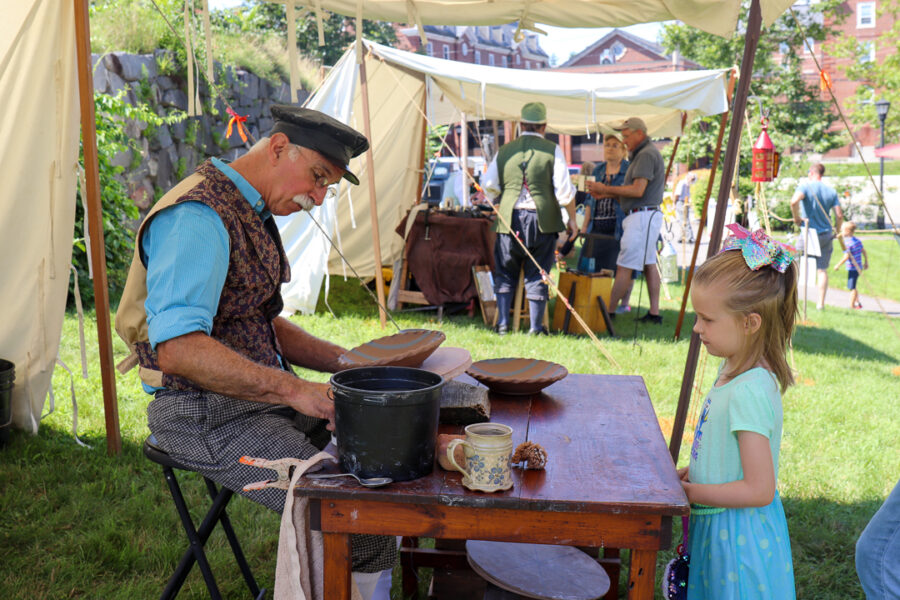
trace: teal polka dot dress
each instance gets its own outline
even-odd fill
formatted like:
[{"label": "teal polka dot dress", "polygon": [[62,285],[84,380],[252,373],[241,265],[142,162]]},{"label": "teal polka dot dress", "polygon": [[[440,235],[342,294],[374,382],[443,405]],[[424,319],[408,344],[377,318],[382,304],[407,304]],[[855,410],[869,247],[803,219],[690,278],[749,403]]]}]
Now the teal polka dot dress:
[{"label": "teal polka dot dress", "polygon": [[[690,567],[687,595],[689,600],[740,600],[767,599],[791,600],[796,598],[788,528],[778,492],[768,506],[757,508],[726,509],[693,506],[690,520],[688,546]],[[713,388],[705,400],[695,432],[690,468],[691,481],[698,483],[723,483],[743,478],[737,441],[737,431],[753,431],[769,438],[777,479],[782,417],[781,397],[773,375],[762,368],[747,371],[723,386]]]}]

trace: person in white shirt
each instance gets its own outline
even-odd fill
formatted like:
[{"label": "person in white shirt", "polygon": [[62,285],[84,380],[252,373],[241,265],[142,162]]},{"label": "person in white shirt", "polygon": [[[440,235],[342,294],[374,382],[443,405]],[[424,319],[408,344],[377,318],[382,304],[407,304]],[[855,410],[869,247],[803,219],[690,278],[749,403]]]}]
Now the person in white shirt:
[{"label": "person in white shirt", "polygon": [[[521,113],[522,136],[502,146],[481,180],[485,196],[498,207],[499,218],[494,222],[494,229],[498,234],[495,246],[494,289],[497,299],[498,318],[496,328],[497,334],[504,335],[508,332],[509,314],[520,271],[524,269],[525,293],[530,305],[530,334],[548,334],[542,323],[548,297],[548,288],[542,277],[542,271],[548,273],[552,267],[559,232],[567,230],[571,238],[576,232],[573,198],[576,191],[570,179],[565,159],[559,145],[543,138],[547,121],[545,104],[534,101],[523,106]],[[515,235],[539,264],[540,269],[527,257]],[[568,215],[568,222],[563,218],[563,207]]]}]

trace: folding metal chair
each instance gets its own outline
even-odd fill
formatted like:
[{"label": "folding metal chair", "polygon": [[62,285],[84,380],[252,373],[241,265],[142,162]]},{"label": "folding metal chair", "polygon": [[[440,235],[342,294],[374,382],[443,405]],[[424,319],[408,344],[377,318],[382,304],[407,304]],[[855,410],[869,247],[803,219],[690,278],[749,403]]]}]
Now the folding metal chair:
[{"label": "folding metal chair", "polygon": [[176,597],[195,562],[198,564],[212,599],[218,600],[222,598],[204,551],[204,546],[217,523],[221,523],[240,569],[253,598],[260,600],[265,596],[266,590],[259,588],[253,576],[225,510],[234,492],[224,487],[218,488],[212,480],[204,478],[212,503],[199,528],[195,527],[173,469],[192,471],[176,461],[157,445],[156,440],[152,434],[144,443],[143,452],[148,459],[162,466],[164,475],[190,545],[185,551],[175,572],[169,580],[161,596],[161,600],[170,600]]}]

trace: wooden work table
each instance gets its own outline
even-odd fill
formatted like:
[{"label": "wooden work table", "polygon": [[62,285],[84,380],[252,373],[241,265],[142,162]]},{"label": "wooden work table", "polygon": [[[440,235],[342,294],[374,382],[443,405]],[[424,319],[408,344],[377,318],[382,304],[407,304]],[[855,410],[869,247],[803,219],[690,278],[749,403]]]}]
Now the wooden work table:
[{"label": "wooden work table", "polygon": [[[536,395],[515,397],[491,394],[491,421],[512,426],[514,447],[527,439],[546,448],[549,458],[545,471],[513,469],[514,487],[506,492],[485,493],[469,491],[461,485],[462,474],[437,468],[427,477],[370,490],[343,480],[326,484],[303,479],[295,493],[310,498],[311,525],[323,532],[325,556],[325,597],[331,600],[350,600],[350,533],[461,539],[472,539],[631,549],[628,598],[651,599],[654,593],[656,552],[671,547],[672,516],[689,515],[689,504],[681,486],[643,381],[638,376],[570,375]],[[460,433],[460,427],[441,426],[442,433]]]}]

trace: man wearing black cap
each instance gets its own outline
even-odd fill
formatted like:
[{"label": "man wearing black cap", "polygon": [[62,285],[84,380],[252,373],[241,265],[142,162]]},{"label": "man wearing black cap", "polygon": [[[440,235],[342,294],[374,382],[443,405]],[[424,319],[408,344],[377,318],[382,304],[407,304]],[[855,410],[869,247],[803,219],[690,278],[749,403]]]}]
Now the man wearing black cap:
[{"label": "man wearing black cap", "polygon": [[648,312],[638,320],[655,324],[663,323],[659,311],[660,276],[656,266],[656,244],[662,224],[662,214],[659,209],[665,188],[665,166],[661,155],[647,135],[647,127],[643,120],[637,117],[631,117],[615,125],[613,129],[621,132],[623,142],[631,153],[631,161],[625,175],[624,186],[611,186],[597,182],[587,183],[588,190],[593,197],[618,196],[620,205],[625,215],[615,278],[610,300],[609,311],[615,311],[619,302],[631,288],[631,272],[642,269],[647,282],[650,306]]},{"label": "man wearing black cap", "polygon": [[[290,280],[290,268],[272,215],[286,215],[322,204],[342,178],[358,185],[358,178],[348,170],[348,161],[368,149],[368,140],[357,131],[317,111],[288,106],[272,107],[275,124],[270,134],[229,165],[213,157],[166,194],[149,213],[138,231],[135,253],[116,319],[116,330],[137,355],[144,389],[155,396],[148,406],[148,424],[159,445],[177,461],[236,492],[260,478],[259,469],[238,463],[243,455],[269,459],[313,457],[328,441],[335,408],[326,394],[329,385],[300,379],[291,372],[291,364],[325,372],[335,372],[344,348],[311,335],[279,315],[283,307],[279,286]],[[375,573],[392,568],[396,555],[395,539],[381,536],[355,536],[353,540],[354,572]],[[251,499],[281,513],[286,492],[269,488],[245,494]]]}]

